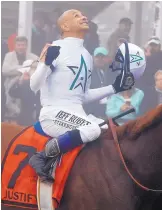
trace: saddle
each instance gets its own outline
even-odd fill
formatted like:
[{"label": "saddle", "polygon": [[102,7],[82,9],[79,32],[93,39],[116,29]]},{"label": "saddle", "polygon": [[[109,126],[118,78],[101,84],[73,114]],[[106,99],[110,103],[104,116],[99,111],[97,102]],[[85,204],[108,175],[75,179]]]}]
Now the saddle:
[{"label": "saddle", "polygon": [[82,146],[78,147],[62,156],[61,160],[57,166],[55,172],[55,181],[52,183],[45,183],[41,182],[39,178],[35,172],[28,163],[33,154],[43,150],[46,144],[51,138],[45,134],[41,127],[40,122],[38,122],[31,126],[26,128],[13,139],[11,141],[6,151],[4,158],[2,162],[2,195],[1,199],[3,204],[5,205],[29,208],[34,209],[48,209],[50,210],[58,207],[61,201],[64,190],[65,185],[70,171],[72,167],[77,156],[81,150]]}]

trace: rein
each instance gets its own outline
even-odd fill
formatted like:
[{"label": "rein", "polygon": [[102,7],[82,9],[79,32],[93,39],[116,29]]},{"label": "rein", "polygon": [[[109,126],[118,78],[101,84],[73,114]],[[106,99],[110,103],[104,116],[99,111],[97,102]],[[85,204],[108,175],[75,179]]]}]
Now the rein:
[{"label": "rein", "polygon": [[112,133],[115,144],[121,160],[124,166],[126,171],[132,180],[141,188],[146,191],[157,192],[162,192],[162,190],[158,190],[150,188],[147,187],[140,183],[132,174],[127,166],[127,165],[124,159],[121,148],[119,142],[116,130],[116,126],[114,124],[113,119],[109,119],[108,122],[109,125]]}]

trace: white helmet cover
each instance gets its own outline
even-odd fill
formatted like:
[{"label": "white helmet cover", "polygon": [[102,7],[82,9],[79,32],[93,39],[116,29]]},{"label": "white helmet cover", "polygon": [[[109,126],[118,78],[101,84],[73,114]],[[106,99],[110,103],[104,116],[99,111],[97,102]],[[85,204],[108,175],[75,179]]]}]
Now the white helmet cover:
[{"label": "white helmet cover", "polygon": [[[130,43],[124,43],[120,45],[115,56],[115,59],[110,67],[111,69],[112,67],[112,71],[121,70],[125,69],[127,67],[133,75],[135,79],[135,80],[141,77],[143,74],[145,70],[146,66],[146,61],[144,52],[141,48],[134,44]],[[128,63],[129,67],[127,66]]]}]

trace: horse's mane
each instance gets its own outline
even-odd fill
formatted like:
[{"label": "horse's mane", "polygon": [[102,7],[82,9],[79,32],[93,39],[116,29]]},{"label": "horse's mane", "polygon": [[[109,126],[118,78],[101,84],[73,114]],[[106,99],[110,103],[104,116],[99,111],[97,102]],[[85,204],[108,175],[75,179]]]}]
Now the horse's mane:
[{"label": "horse's mane", "polygon": [[127,136],[127,138],[131,139],[135,139],[139,137],[143,132],[147,131],[147,130],[152,128],[160,123],[162,123],[162,104],[161,104],[154,109],[148,112],[144,115],[140,117],[139,117],[135,120],[133,120],[129,122],[124,125],[117,128],[117,133],[120,138]]}]

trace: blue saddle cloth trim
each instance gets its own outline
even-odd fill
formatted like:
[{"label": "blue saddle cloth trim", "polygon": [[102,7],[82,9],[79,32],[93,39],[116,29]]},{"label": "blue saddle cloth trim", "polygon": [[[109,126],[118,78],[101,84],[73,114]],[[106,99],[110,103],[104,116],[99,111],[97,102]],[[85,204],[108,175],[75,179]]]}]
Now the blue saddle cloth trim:
[{"label": "blue saddle cloth trim", "polygon": [[44,137],[49,137],[43,130],[39,121],[37,122],[33,125],[36,132],[40,134],[41,135],[46,136]]}]

